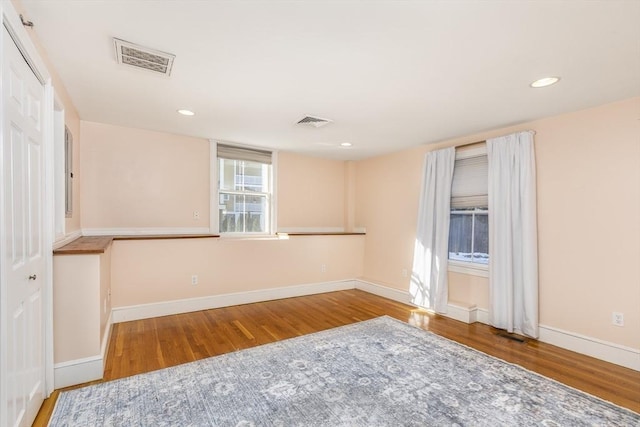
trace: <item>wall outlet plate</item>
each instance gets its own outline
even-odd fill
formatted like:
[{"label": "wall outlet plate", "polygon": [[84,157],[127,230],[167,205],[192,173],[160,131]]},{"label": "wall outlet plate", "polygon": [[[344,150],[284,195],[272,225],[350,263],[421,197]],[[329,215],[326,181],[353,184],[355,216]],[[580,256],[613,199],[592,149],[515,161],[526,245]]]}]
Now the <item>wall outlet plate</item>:
[{"label": "wall outlet plate", "polygon": [[624,326],[624,314],[619,312],[613,312],[612,315],[612,321],[613,325],[620,326]]}]

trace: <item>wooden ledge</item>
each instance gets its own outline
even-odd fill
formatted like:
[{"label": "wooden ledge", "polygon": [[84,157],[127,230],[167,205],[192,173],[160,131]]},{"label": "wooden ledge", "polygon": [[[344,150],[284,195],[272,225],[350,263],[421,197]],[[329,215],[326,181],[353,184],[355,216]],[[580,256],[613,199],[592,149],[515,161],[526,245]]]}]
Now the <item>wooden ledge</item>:
[{"label": "wooden ledge", "polygon": [[363,232],[280,232],[276,234],[285,234],[289,236],[325,236],[334,235],[338,236],[361,235],[367,235]]},{"label": "wooden ledge", "polygon": [[113,239],[113,236],[84,236],[78,238],[67,244],[53,251],[53,255],[67,255],[90,254],[99,254],[104,253],[111,243]]},{"label": "wooden ledge", "polygon": [[[114,240],[156,240],[179,239],[220,238],[219,234],[157,234],[153,235],[125,235],[103,236],[82,236],[63,246],[54,250],[52,254],[57,255],[99,254],[104,253],[105,251]],[[285,234],[289,236],[339,236],[364,235],[367,233],[361,232],[290,232],[277,234]]]},{"label": "wooden ledge", "polygon": [[170,234],[164,235],[159,234],[157,235],[130,235],[108,236],[82,236],[63,246],[53,251],[53,255],[68,255],[91,254],[102,254],[114,240],[147,240],[170,239],[214,238],[220,237],[219,235],[209,234],[178,234],[174,235]]},{"label": "wooden ledge", "polygon": [[221,237],[217,234],[158,234],[156,235],[121,235],[113,236],[113,240],[149,240],[172,239],[182,239],[205,238],[216,238]]}]

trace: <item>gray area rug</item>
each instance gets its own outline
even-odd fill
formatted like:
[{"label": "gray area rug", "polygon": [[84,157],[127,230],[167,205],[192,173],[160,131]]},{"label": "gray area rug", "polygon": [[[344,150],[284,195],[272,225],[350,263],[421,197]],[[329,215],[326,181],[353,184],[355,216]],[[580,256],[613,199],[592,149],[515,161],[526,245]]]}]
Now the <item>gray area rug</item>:
[{"label": "gray area rug", "polygon": [[144,374],[61,393],[50,422],[51,426],[408,426],[564,426],[587,425],[640,426],[640,415],[467,347],[385,316],[380,318]]}]

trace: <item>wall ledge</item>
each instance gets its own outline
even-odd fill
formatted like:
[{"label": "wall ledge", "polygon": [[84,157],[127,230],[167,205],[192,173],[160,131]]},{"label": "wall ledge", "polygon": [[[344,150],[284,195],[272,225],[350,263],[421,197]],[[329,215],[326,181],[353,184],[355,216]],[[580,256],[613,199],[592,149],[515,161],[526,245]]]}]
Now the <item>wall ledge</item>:
[{"label": "wall ledge", "polygon": [[82,230],[76,230],[72,232],[63,236],[57,240],[53,243],[52,249],[55,250],[64,246],[72,242],[82,236]]}]

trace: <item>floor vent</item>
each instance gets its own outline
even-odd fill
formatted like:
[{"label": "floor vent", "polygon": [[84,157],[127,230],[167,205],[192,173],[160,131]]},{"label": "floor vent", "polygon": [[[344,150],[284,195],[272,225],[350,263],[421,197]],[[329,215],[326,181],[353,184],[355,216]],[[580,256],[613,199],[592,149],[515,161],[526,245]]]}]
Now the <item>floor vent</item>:
[{"label": "floor vent", "polygon": [[499,336],[508,339],[521,343],[525,343],[528,341],[516,335],[514,335],[504,332],[500,332],[496,334]]},{"label": "floor vent", "polygon": [[114,38],[117,62],[120,64],[165,75],[170,76],[175,55],[145,47],[119,39]]},{"label": "floor vent", "polygon": [[305,116],[297,122],[298,125],[309,126],[311,126],[317,128],[323,126],[332,122],[332,120],[322,118],[313,116]]}]

